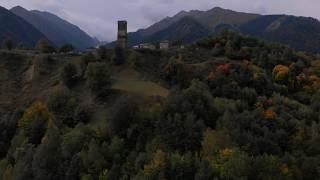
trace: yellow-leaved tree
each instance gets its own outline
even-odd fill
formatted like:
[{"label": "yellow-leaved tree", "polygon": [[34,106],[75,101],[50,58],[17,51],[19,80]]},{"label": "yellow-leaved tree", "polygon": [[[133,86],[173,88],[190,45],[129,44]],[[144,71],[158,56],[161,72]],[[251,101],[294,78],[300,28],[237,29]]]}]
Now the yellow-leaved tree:
[{"label": "yellow-leaved tree", "polygon": [[276,65],[273,70],[273,73],[272,73],[274,81],[278,83],[284,83],[286,84],[288,80],[289,76],[289,67],[284,65]]},{"label": "yellow-leaved tree", "polygon": [[48,110],[45,104],[42,104],[44,103],[38,101],[38,102],[33,103],[24,113],[23,117],[19,120],[18,124],[19,128],[21,128],[31,144],[39,144],[46,131],[49,122],[51,122],[52,116]]}]

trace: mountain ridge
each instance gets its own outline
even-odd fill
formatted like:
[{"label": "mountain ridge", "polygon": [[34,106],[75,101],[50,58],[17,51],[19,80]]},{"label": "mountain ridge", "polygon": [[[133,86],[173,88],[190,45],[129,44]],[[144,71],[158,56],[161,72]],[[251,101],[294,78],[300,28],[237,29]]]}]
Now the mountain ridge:
[{"label": "mountain ridge", "polygon": [[36,44],[38,40],[42,39],[46,39],[46,36],[37,29],[34,26],[27,22],[23,19],[5,8],[0,6],[0,24],[3,24],[0,28],[0,42],[2,42],[7,38],[11,39],[15,45],[21,42],[23,43],[30,48],[33,48]]},{"label": "mountain ridge", "polygon": [[[177,34],[185,34],[184,30],[180,28],[180,31],[173,31],[172,25],[176,23],[186,16],[191,17],[199,23],[203,25],[198,28],[203,29],[203,26],[210,30],[211,34],[218,34],[223,29],[227,28],[245,34],[288,45],[296,49],[316,53],[320,53],[320,23],[318,19],[314,18],[281,14],[275,15],[264,15],[249,13],[239,12],[219,7],[215,7],[207,11],[192,10],[188,11],[181,11],[171,17],[167,17],[155,23],[144,29],[140,29],[135,32],[129,33],[129,46],[133,46],[137,44],[149,41],[150,37],[155,37],[160,31],[163,35],[167,30],[167,35],[157,36],[160,38],[151,38],[155,41],[167,40],[160,37],[166,37],[175,36],[169,32],[175,32]],[[203,33],[201,37],[197,32],[197,37],[189,38],[194,39],[207,36],[207,33]],[[187,33],[191,36],[192,36],[192,33]],[[189,41],[182,40],[186,43]],[[170,31],[168,29],[170,26]]]},{"label": "mountain ridge", "polygon": [[55,45],[60,46],[67,44],[72,44],[75,48],[83,50],[88,47],[93,46],[97,43],[95,40],[77,26],[67,21],[52,13],[44,11],[34,10],[29,11],[24,8],[20,6],[16,6],[10,10],[10,11],[19,16],[31,24],[48,37],[48,39],[52,41]]}]

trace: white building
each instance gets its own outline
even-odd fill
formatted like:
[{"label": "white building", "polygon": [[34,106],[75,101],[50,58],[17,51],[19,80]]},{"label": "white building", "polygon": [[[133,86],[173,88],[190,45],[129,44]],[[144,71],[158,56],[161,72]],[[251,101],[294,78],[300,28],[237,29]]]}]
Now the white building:
[{"label": "white building", "polygon": [[153,50],[156,49],[155,45],[148,43],[144,43],[140,44],[132,47],[135,49],[149,49]]},{"label": "white building", "polygon": [[159,48],[162,49],[169,49],[169,43],[170,45],[169,41],[165,40],[166,41],[161,41],[159,44]]}]

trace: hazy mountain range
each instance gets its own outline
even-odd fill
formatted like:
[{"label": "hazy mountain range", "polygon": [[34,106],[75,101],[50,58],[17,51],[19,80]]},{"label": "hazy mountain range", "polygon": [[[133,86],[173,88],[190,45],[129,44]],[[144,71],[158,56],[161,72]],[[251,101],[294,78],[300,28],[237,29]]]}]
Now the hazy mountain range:
[{"label": "hazy mountain range", "polygon": [[208,11],[199,11],[195,10],[187,12],[188,11],[182,11],[172,17],[168,17],[156,23],[145,29],[141,29],[136,32],[129,33],[129,47],[144,42],[158,42],[162,40],[180,40],[187,43],[206,36],[209,34],[215,34],[226,28],[235,30],[245,34],[251,35],[273,41],[287,44],[296,49],[320,53],[320,23],[317,19],[306,17],[300,17],[285,15],[263,15],[237,12],[216,7]]},{"label": "hazy mountain range", "polygon": [[[189,43],[206,36],[209,34],[216,34],[225,28],[232,29],[239,32],[268,40],[287,44],[296,49],[319,53],[320,51],[320,23],[317,19],[306,17],[300,17],[285,15],[263,15],[238,12],[217,7],[207,11],[191,10],[193,11],[182,11],[172,17],[167,17],[145,29],[141,29],[135,32],[129,33],[129,38],[128,42],[130,47],[140,43],[151,42],[158,42],[162,40],[179,41]],[[46,38],[57,47],[67,43],[73,44],[77,49],[81,50],[98,44],[97,40],[91,37],[77,26],[72,24],[53,14],[36,10],[30,11],[18,6],[11,9],[10,11],[4,8],[0,7],[0,42],[9,37],[16,43],[23,42],[30,47],[33,47],[39,39]]]}]

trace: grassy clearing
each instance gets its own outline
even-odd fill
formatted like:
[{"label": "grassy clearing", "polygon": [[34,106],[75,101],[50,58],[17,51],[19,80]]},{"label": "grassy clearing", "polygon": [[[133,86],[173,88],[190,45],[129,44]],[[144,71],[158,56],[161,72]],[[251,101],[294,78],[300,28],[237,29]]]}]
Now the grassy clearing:
[{"label": "grassy clearing", "polygon": [[164,97],[168,96],[169,92],[168,90],[153,82],[140,80],[136,80],[120,79],[116,79],[113,85],[113,89],[124,91],[132,93],[140,94],[146,96],[159,96]]},{"label": "grassy clearing", "polygon": [[158,84],[151,81],[141,80],[144,78],[141,78],[139,73],[131,68],[125,67],[122,69],[117,73],[113,76],[114,82],[112,89],[119,90],[127,92],[141,95],[146,96],[156,96],[167,97],[169,93],[168,89],[164,88]]}]

